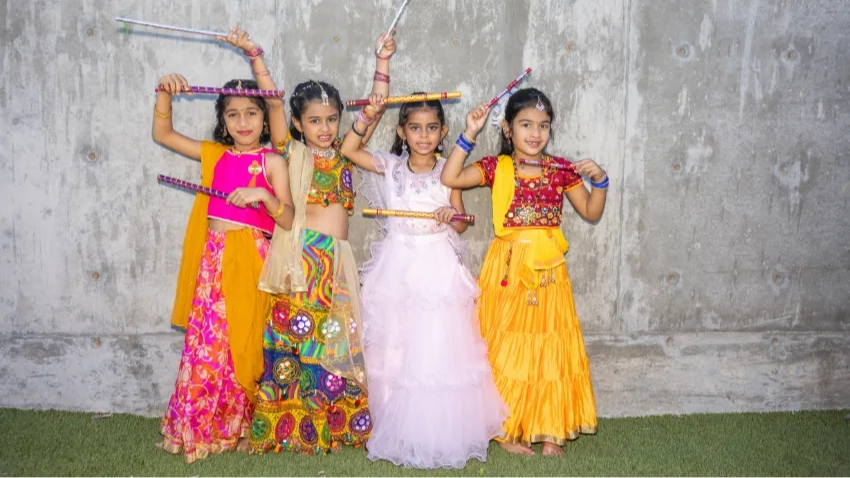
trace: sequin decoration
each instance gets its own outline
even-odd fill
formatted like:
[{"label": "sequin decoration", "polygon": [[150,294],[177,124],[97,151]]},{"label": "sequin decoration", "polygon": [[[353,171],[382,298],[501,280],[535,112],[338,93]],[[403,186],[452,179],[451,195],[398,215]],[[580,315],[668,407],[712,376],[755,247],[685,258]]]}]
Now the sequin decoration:
[{"label": "sequin decoration", "polygon": [[349,427],[352,431],[354,433],[358,435],[364,435],[369,433],[373,427],[368,409],[362,409],[353,415],[349,423]]},{"label": "sequin decoration", "polygon": [[275,438],[278,442],[282,442],[290,437],[295,428],[295,418],[293,414],[289,412],[287,412],[279,418],[275,432]]},{"label": "sequin decoration", "polygon": [[307,444],[312,445],[318,443],[318,435],[315,427],[311,417],[309,416],[304,416],[301,420],[299,427],[300,436],[303,442]]},{"label": "sequin decoration", "polygon": [[298,378],[300,374],[300,366],[297,361],[290,357],[284,357],[276,361],[273,367],[273,375],[276,382],[283,387],[295,382]]},{"label": "sequin decoration", "polygon": [[310,336],[314,329],[314,323],[313,318],[307,311],[300,310],[290,323],[290,333],[298,339],[302,340]]}]

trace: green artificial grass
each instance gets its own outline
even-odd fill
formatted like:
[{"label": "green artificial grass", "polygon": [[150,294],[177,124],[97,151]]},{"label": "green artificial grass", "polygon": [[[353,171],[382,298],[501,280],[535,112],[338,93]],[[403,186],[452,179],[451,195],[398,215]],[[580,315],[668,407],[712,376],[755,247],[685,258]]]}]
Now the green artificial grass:
[{"label": "green artificial grass", "polygon": [[250,456],[233,453],[213,456],[190,465],[183,464],[182,457],[168,454],[153,447],[159,438],[158,420],[126,415],[117,415],[98,419],[96,415],[70,412],[0,409],[0,476],[30,475],[189,476],[455,476],[646,476],[717,476],[850,476],[850,423],[844,417],[848,411],[823,411],[790,413],[690,415],[637,418],[601,419],[597,436],[584,436],[567,445],[564,458],[510,456],[492,443],[487,463],[471,461],[464,470],[411,470],[397,467],[385,462],[370,462],[362,449],[348,449],[328,456],[304,457],[284,452],[262,456]]}]

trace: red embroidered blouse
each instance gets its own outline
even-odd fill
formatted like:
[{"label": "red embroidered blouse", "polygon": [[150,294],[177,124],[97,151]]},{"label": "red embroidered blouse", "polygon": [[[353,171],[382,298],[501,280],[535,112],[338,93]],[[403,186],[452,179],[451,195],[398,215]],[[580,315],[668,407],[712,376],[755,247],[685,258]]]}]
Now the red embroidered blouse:
[{"label": "red embroidered blouse", "polygon": [[[528,177],[517,175],[515,182],[515,188],[514,197],[503,224],[506,228],[533,227],[556,227],[560,225],[564,193],[583,184],[583,178],[571,167],[572,163],[567,159],[555,157],[548,157],[549,161],[561,165],[563,168],[551,168],[547,178],[541,175]],[[483,158],[474,164],[482,174],[483,180],[481,184],[492,188],[494,180],[498,158],[493,156]]]}]

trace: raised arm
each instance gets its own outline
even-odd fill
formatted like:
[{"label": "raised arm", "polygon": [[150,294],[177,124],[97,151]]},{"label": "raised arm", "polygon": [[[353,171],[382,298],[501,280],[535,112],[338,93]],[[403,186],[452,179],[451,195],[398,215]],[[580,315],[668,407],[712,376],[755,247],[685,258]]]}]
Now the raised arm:
[{"label": "raised arm", "polygon": [[[396,51],[396,43],[394,37],[395,31],[394,29],[386,35],[383,31],[376,41],[376,51],[378,46],[382,47],[376,57],[376,66],[370,99],[377,94],[381,98],[385,98],[389,96],[390,68],[390,60]],[[367,144],[381,120],[386,107],[376,110],[374,118],[365,130],[360,130],[363,134],[361,140],[362,145]]]},{"label": "raised arm", "polygon": [[585,219],[592,222],[596,222],[601,218],[605,205],[607,196],[608,178],[606,173],[592,159],[584,159],[574,163],[578,173],[590,178],[592,188],[590,193],[585,187],[575,187],[565,193],[566,196],[576,211]]},{"label": "raised arm", "polygon": [[383,97],[379,94],[372,94],[370,97],[370,105],[365,106],[353,123],[351,128],[345,136],[341,148],[341,154],[362,169],[375,173],[379,173],[378,172],[373,162],[373,155],[361,147],[368,127],[379,118],[385,109],[383,102]]},{"label": "raised arm", "polygon": [[[246,32],[234,27],[229,33],[227,37],[216,37],[220,40],[229,43],[242,51],[250,60],[252,72],[260,89],[278,90],[264,61],[262,48],[251,40],[250,35]],[[269,122],[269,127],[273,144],[280,147],[288,137],[289,130],[283,98],[266,98],[265,102],[268,108]]]},{"label": "raised arm", "polygon": [[465,131],[450,154],[443,169],[441,176],[441,182],[446,186],[453,189],[465,189],[480,186],[483,180],[480,170],[473,165],[463,166],[466,159],[474,146],[478,134],[485,124],[489,113],[486,104],[481,104],[468,113],[466,119],[467,125]]},{"label": "raised arm", "polygon": [[172,120],[172,96],[183,93],[191,95],[188,82],[184,77],[178,74],[169,74],[159,80],[157,97],[153,113],[152,134],[154,141],[176,152],[196,160],[201,160],[201,142],[186,136],[174,130]]}]

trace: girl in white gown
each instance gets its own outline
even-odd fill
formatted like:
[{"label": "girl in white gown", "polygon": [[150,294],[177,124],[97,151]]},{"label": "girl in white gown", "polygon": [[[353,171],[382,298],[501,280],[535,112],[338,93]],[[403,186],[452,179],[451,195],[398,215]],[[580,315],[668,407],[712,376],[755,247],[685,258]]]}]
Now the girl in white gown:
[{"label": "girl in white gown", "polygon": [[464,213],[461,192],[441,185],[440,176],[445,161],[437,153],[448,130],[440,101],[404,104],[400,111],[395,143],[390,153],[370,153],[362,149],[360,134],[384,111],[378,94],[356,120],[342,147],[342,154],[360,167],[365,179],[358,192],[375,208],[435,212],[437,219],[381,218],[384,238],[371,246],[371,259],[361,268],[363,323],[370,406],[373,428],[367,447],[370,460],[388,460],[397,465],[420,468],[463,468],[471,457],[485,462],[489,440],[500,435],[508,411],[494,385],[485,345],[479,331],[476,300],[481,292],[464,263],[463,245],[459,235],[468,224],[451,221],[451,215]]}]

